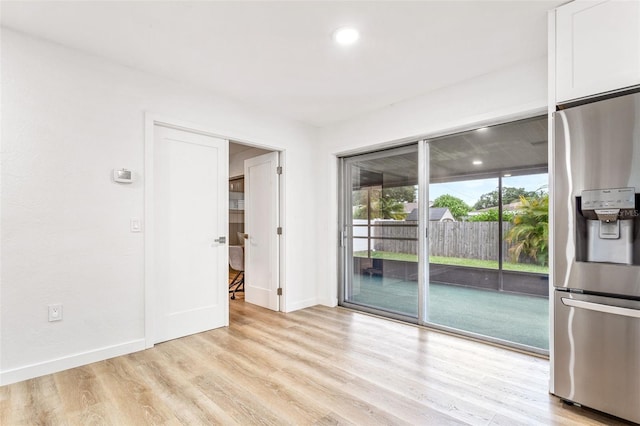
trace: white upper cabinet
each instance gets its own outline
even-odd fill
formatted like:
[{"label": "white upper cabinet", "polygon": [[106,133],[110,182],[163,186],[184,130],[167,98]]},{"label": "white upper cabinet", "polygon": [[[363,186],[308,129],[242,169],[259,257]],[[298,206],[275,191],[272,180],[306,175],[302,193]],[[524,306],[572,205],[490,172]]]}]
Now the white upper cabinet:
[{"label": "white upper cabinet", "polygon": [[640,84],[640,0],[577,0],[556,9],[556,103],[559,103]]}]

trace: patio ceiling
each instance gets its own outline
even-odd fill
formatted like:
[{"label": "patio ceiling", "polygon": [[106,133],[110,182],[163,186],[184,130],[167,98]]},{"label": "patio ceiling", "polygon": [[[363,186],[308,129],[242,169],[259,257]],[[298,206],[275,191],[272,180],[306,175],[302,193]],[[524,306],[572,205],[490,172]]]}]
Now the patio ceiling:
[{"label": "patio ceiling", "polygon": [[[497,176],[507,173],[514,175],[546,171],[548,163],[548,153],[547,116],[540,116],[535,118],[517,121],[442,137],[430,140],[430,180],[435,183],[474,179],[484,177]],[[384,158],[365,159],[357,162],[360,172],[358,181],[354,183],[354,189],[370,186],[398,187],[396,186],[418,185],[418,157],[415,152],[396,155],[392,154]],[[473,164],[474,161],[481,161],[481,164]]]},{"label": "patio ceiling", "polygon": [[[534,170],[539,171],[548,167],[548,152],[547,115],[534,118],[498,125],[435,139],[430,144],[430,174],[432,182],[441,182],[471,179],[481,176],[498,175],[508,173],[513,175],[529,173]],[[481,161],[482,164],[473,165],[473,161]]]}]

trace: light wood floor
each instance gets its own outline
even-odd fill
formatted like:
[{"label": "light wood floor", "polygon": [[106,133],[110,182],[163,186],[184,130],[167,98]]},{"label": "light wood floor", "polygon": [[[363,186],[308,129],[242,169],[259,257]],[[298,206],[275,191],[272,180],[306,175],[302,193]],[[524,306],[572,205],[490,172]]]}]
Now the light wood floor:
[{"label": "light wood floor", "polygon": [[567,424],[578,425],[622,424],[611,418],[579,408],[566,406],[547,393],[549,364],[546,360],[459,338],[338,308],[315,307],[288,314],[276,313],[250,305],[240,298],[231,303],[231,326],[159,344],[152,349],[0,388],[0,425],[91,424],[136,425],[154,424],[325,425],[345,424],[368,425],[445,425],[452,424],[497,425]]}]

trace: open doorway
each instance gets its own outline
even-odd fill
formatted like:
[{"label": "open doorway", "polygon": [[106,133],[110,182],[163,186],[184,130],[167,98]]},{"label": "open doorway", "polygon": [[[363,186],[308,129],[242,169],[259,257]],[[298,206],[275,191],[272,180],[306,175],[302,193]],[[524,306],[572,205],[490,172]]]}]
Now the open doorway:
[{"label": "open doorway", "polygon": [[247,302],[273,310],[280,310],[280,294],[279,261],[281,227],[280,220],[280,154],[276,151],[267,150],[232,141],[229,142],[229,287],[231,310],[235,305]]},{"label": "open doorway", "polygon": [[[229,217],[228,211],[230,167],[228,159],[232,159],[234,177],[245,174],[245,212],[250,211],[269,219],[274,226],[255,226],[250,239],[254,259],[259,259],[258,265],[265,265],[270,274],[252,272],[249,288],[270,291],[272,305],[253,303],[274,310],[287,308],[279,303],[284,281],[280,277],[284,248],[276,228],[282,226],[280,187],[284,182],[281,174],[276,175],[280,160],[284,161],[284,152],[259,150],[249,146],[236,147],[229,156],[229,146],[235,144],[211,131],[188,123],[169,121],[148,114],[145,118],[145,255],[145,344],[148,349],[160,342],[227,325],[233,316],[229,309],[228,278]],[[261,194],[261,197],[247,196],[247,169],[252,181],[253,194]],[[250,223],[245,213],[245,234]],[[237,165],[243,163],[244,173]]]}]

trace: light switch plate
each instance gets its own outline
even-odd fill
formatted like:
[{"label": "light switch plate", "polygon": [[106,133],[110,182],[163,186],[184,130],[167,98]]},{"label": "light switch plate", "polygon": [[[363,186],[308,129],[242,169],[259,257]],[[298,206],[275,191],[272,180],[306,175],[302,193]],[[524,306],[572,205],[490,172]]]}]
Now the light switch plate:
[{"label": "light switch plate", "polygon": [[130,223],[130,231],[133,232],[141,232],[141,220],[137,218],[131,218]]}]

